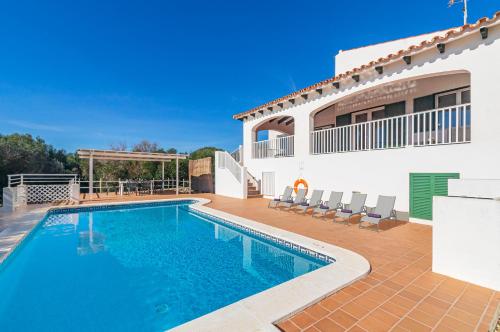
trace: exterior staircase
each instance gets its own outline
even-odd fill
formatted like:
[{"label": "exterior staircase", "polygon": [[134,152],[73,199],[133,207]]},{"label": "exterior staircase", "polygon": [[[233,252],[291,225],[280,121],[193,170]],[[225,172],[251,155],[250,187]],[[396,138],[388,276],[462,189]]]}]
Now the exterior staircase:
[{"label": "exterior staircase", "polygon": [[252,181],[248,180],[247,181],[247,198],[260,198],[264,196],[259,192],[258,188],[254,185]]}]

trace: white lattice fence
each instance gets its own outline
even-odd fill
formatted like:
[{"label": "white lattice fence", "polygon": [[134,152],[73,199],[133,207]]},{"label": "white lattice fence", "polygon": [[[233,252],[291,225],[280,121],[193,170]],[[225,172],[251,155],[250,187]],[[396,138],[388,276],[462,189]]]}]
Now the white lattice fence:
[{"label": "white lattice fence", "polygon": [[71,189],[70,185],[27,185],[27,203],[44,203],[65,200],[69,200],[71,197]]}]

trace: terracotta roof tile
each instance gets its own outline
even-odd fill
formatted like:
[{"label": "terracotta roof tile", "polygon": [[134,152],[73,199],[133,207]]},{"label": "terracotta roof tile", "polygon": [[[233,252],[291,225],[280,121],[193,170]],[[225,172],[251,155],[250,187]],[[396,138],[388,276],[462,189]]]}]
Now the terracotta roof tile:
[{"label": "terracotta roof tile", "polygon": [[357,67],[333,77],[324,80],[302,89],[254,108],[250,110],[237,114],[232,117],[235,119],[240,119],[261,109],[295,98],[299,97],[303,94],[314,90],[341,79],[347,78],[366,69],[390,62],[391,61],[416,52],[431,46],[447,41],[452,38],[460,37],[466,33],[478,29],[483,26],[491,24],[500,19],[500,11],[497,11],[492,18],[485,17],[481,18],[472,24],[467,24],[460,27],[451,29],[442,35],[437,35],[429,40],[425,40],[420,43],[387,55],[387,56],[379,58],[366,64]]}]

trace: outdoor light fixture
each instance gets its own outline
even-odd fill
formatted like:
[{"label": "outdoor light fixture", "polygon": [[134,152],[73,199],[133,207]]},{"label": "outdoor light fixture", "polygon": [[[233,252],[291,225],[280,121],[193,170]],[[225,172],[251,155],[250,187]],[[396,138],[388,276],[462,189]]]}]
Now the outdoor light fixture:
[{"label": "outdoor light fixture", "polygon": [[480,32],[482,39],[486,39],[488,36],[488,28],[486,27],[482,27],[481,29],[480,27]]},{"label": "outdoor light fixture", "polygon": [[316,88],[316,92],[320,95],[322,95],[323,89],[322,88],[318,88],[317,90]]},{"label": "outdoor light fixture", "polygon": [[376,70],[378,74],[383,74],[383,66],[376,66],[375,69]]},{"label": "outdoor light fixture", "polygon": [[357,73],[356,75],[352,75],[352,79],[357,82],[359,82],[360,78],[360,77]]},{"label": "outdoor light fixture", "polygon": [[337,89],[341,88],[340,87],[340,82],[333,82],[332,85],[334,87]]},{"label": "outdoor light fixture", "polygon": [[305,100],[309,99],[308,98],[308,95],[306,94],[302,94],[301,97]]},{"label": "outdoor light fixture", "polygon": [[403,59],[406,64],[409,65],[411,64],[411,56],[403,56]]},{"label": "outdoor light fixture", "polygon": [[291,104],[295,104],[295,99],[290,99],[288,100]]},{"label": "outdoor light fixture", "polygon": [[445,44],[443,43],[439,43],[438,42],[437,47],[440,53],[444,53],[445,51]]}]

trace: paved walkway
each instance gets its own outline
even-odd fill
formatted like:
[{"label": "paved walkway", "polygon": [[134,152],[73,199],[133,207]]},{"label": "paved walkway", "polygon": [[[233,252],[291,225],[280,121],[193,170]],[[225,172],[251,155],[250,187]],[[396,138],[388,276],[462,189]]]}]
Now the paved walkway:
[{"label": "paved walkway", "polygon": [[[267,209],[267,200],[259,199],[241,200],[206,194],[201,196],[211,199],[210,207],[343,247],[361,254],[371,262],[372,272],[365,278],[324,299],[278,323],[277,326],[284,331],[472,331],[487,331],[500,300],[500,293],[431,272],[432,256],[432,227],[402,222],[385,224],[382,231],[378,233],[358,228],[356,225],[348,226],[284,211]],[[110,200],[134,200],[158,198],[170,198],[175,196],[137,196],[116,197]]]}]

